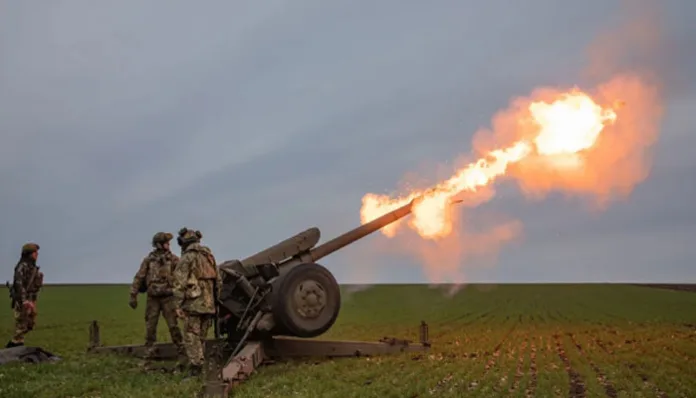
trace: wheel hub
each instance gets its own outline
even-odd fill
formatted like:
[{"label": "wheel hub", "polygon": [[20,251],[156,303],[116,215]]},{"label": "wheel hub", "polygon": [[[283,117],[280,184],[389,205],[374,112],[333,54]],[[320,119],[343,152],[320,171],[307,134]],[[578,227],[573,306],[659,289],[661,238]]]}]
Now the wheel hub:
[{"label": "wheel hub", "polygon": [[297,285],[293,298],[295,310],[298,314],[304,318],[315,318],[319,316],[326,304],[326,294],[322,285],[313,280],[305,280]]}]

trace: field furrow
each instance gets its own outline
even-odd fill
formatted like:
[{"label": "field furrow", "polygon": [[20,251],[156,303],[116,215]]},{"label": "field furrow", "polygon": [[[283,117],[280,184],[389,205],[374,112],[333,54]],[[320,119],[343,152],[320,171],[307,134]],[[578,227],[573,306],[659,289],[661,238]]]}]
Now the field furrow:
[{"label": "field furrow", "polygon": [[582,377],[572,365],[569,359],[558,335],[554,334],[553,336],[557,352],[559,357],[562,361],[569,378],[568,397],[586,397],[586,388],[585,383]]},{"label": "field furrow", "polygon": [[[520,334],[517,330],[519,323],[516,317],[511,317],[505,324],[505,329],[500,330],[509,329],[502,337],[499,343],[494,347],[482,374],[480,386],[490,386],[490,391],[498,397],[508,391],[511,379],[514,375],[517,362],[516,357],[520,340]],[[481,396],[490,396],[488,388],[479,388]]]},{"label": "field furrow", "polygon": [[592,359],[590,354],[586,353],[583,348],[575,337],[572,333],[567,333],[573,344],[577,349],[582,357],[588,361],[590,366],[595,373],[598,381],[602,386],[607,396],[611,398],[616,398],[618,395],[617,391],[612,382],[608,378],[606,374],[600,369]]},{"label": "field furrow", "polygon": [[534,341],[530,341],[529,366],[529,371],[528,373],[529,377],[529,381],[525,388],[525,397],[531,397],[536,396],[537,380],[537,365],[536,358],[537,352],[536,345]]},{"label": "field furrow", "polygon": [[524,375],[524,371],[525,357],[528,351],[528,338],[529,337],[525,336],[523,341],[519,347],[515,363],[516,363],[515,371],[512,377],[512,382],[508,390],[509,394],[513,394],[520,389],[520,384]]},{"label": "field furrow", "polygon": [[569,379],[567,374],[563,369],[563,365],[557,354],[555,347],[552,344],[552,337],[547,333],[541,334],[540,332],[537,348],[537,390],[535,396],[544,397],[552,396],[557,397],[567,396],[567,388],[569,384]]},{"label": "field furrow", "polygon": [[624,369],[629,369],[633,375],[638,377],[640,381],[646,390],[654,392],[657,396],[663,398],[668,396],[663,389],[659,386],[660,381],[656,381],[654,377],[649,377],[637,364],[639,357],[637,353],[632,353],[628,356],[622,355],[616,355],[613,349],[609,347],[606,341],[609,337],[605,336],[605,341],[599,338],[595,338],[595,342],[605,354],[610,357],[612,362],[617,362],[623,365]]}]

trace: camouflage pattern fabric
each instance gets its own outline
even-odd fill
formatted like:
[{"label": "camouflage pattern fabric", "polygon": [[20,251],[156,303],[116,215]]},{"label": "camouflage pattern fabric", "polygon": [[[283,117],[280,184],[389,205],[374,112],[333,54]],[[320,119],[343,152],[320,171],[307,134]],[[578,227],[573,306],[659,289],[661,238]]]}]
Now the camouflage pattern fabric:
[{"label": "camouflage pattern fabric", "polygon": [[146,332],[145,339],[145,345],[147,348],[146,359],[150,359],[154,357],[155,352],[154,345],[157,335],[157,328],[160,316],[162,315],[167,324],[172,341],[177,347],[179,352],[180,360],[184,359],[186,354],[184,350],[182,333],[179,328],[176,312],[177,307],[176,302],[173,296],[165,297],[156,297],[148,296],[145,311]]},{"label": "camouflage pattern fabric", "polygon": [[216,261],[210,249],[199,243],[201,232],[182,229],[178,241],[182,248],[182,257],[174,273],[174,293],[179,307],[183,313],[184,321],[184,344],[189,363],[194,373],[199,371],[203,366],[205,355],[205,339],[210,328],[213,324],[216,312],[215,296],[219,297],[221,286],[221,279],[216,266]]},{"label": "camouflage pattern fabric", "polygon": [[17,304],[13,309],[13,313],[15,322],[15,326],[12,343],[23,344],[25,335],[35,327],[37,311],[30,311],[22,307],[22,304]]},{"label": "camouflage pattern fabric", "polygon": [[145,344],[148,348],[146,360],[152,359],[155,353],[154,347],[157,337],[157,328],[160,316],[162,315],[167,324],[172,341],[178,348],[181,358],[185,356],[182,334],[179,327],[176,315],[177,303],[173,295],[173,273],[179,262],[179,258],[170,251],[156,243],[156,248],[147,255],[142,261],[139,269],[134,277],[130,291],[131,305],[134,309],[137,304],[137,296],[141,283],[145,282],[147,289],[147,299],[145,313],[146,329]]},{"label": "camouflage pattern fabric", "polygon": [[216,305],[214,299],[214,294],[219,297],[222,281],[217,269],[215,259],[209,248],[196,243],[191,243],[184,250],[180,261],[174,273],[174,294],[181,309],[188,314],[196,314],[200,315],[216,313]]},{"label": "camouflage pattern fabric", "polygon": [[186,355],[191,366],[198,367],[203,367],[205,357],[204,353],[205,347],[205,340],[213,323],[214,315],[204,315],[187,313],[184,320],[184,343]]},{"label": "camouflage pattern fabric", "polygon": [[172,289],[173,285],[172,275],[179,262],[179,258],[169,250],[159,249],[155,249],[148,254],[142,261],[139,269],[134,277],[131,287],[130,292],[131,297],[136,296],[142,282],[147,283],[147,295],[151,297],[162,297],[171,296],[173,293]]},{"label": "camouflage pattern fabric", "polygon": [[[15,291],[17,295],[17,299],[20,303],[26,301],[36,301],[40,290],[43,285],[43,273],[41,273],[33,260],[29,258],[20,260],[15,269],[14,280]],[[34,276],[32,282],[32,274]]]},{"label": "camouflage pattern fabric", "polygon": [[[15,268],[14,279],[13,283],[16,296],[16,302],[13,308],[13,312],[15,323],[15,330],[11,342],[17,344],[23,344],[25,335],[34,328],[37,314],[35,308],[31,310],[24,307],[24,302],[29,302],[35,306],[38,298],[38,294],[43,285],[43,273],[40,272],[33,258],[27,257],[20,260]],[[28,250],[27,253],[32,253]],[[23,254],[25,254],[24,247]]]}]

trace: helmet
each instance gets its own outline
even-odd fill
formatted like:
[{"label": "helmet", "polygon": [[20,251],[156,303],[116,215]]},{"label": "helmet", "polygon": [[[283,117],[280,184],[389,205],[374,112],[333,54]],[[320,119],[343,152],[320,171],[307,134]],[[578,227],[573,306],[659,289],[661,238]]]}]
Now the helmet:
[{"label": "helmet", "polygon": [[202,237],[202,233],[200,231],[189,229],[184,227],[179,230],[177,240],[178,245],[182,247],[186,246],[191,243],[195,243],[199,242]]},{"label": "helmet", "polygon": [[40,248],[38,244],[30,242],[31,243],[27,243],[22,246],[22,255],[27,254],[28,254],[39,251]]},{"label": "helmet", "polygon": [[167,243],[174,237],[171,233],[163,232],[158,232],[153,236],[152,241],[152,245],[155,246],[158,244],[162,244]]}]

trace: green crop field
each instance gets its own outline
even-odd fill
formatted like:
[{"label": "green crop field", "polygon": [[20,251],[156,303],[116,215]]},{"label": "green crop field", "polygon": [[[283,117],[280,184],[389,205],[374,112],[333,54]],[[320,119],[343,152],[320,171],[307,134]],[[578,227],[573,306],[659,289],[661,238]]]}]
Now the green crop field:
[{"label": "green crop field", "polygon": [[[320,338],[377,340],[385,336],[417,340],[419,321],[424,320],[430,325],[431,351],[425,354],[410,353],[379,357],[283,362],[263,367],[234,392],[238,397],[497,397],[501,396],[574,397],[696,397],[696,293],[652,287],[624,285],[469,285],[450,298],[444,290],[421,286],[386,285],[344,295],[342,312],[336,326]],[[138,360],[110,355],[86,355],[89,321],[99,320],[104,345],[141,344],[144,338],[143,295],[135,312],[128,307],[127,286],[47,286],[39,298],[37,328],[27,337],[27,345],[40,346],[65,358],[60,362],[34,365],[16,363],[0,367],[0,397],[190,397],[201,388],[197,381],[182,380],[181,376],[140,371]],[[11,310],[5,297],[0,315],[0,329],[8,340],[12,330]],[[158,332],[160,341],[169,341],[163,319]]]}]

